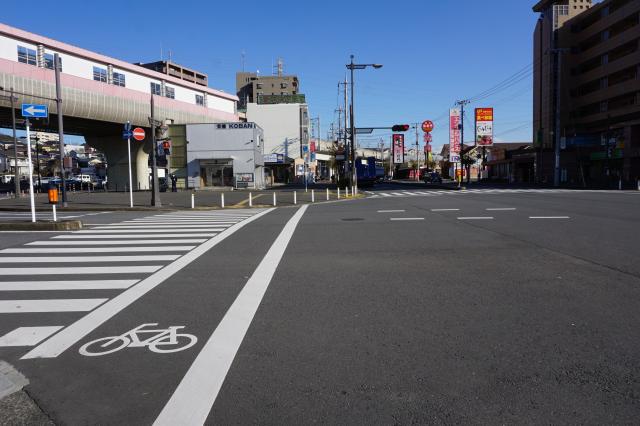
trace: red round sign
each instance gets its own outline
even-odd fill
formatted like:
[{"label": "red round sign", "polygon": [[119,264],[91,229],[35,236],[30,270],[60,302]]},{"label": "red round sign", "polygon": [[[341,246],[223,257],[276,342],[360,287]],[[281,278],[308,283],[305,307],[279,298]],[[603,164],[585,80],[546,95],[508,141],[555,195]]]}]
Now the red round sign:
[{"label": "red round sign", "polygon": [[424,136],[424,142],[427,143],[427,144],[432,142],[432,135],[429,133],[425,133]]},{"label": "red round sign", "polygon": [[425,133],[429,133],[434,130],[434,125],[432,121],[428,120],[425,120],[422,124],[422,129]]},{"label": "red round sign", "polygon": [[145,133],[144,129],[140,128],[134,128],[132,134],[134,139],[141,141],[145,139]]}]

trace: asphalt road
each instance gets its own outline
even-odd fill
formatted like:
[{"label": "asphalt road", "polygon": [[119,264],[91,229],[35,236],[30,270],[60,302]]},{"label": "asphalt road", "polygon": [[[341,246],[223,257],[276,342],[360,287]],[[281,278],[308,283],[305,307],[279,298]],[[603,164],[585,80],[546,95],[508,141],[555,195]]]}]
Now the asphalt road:
[{"label": "asphalt road", "polygon": [[[634,424],[640,414],[640,268],[637,251],[640,192],[481,189],[459,192],[387,185],[371,191],[366,199],[273,209],[128,213],[79,233],[3,234],[0,255],[0,359],[10,363],[31,382],[23,389],[54,424],[368,424]],[[157,332],[146,334],[126,333],[142,325]],[[9,409],[0,416],[10,425]],[[19,340],[23,346],[1,346]]]}]

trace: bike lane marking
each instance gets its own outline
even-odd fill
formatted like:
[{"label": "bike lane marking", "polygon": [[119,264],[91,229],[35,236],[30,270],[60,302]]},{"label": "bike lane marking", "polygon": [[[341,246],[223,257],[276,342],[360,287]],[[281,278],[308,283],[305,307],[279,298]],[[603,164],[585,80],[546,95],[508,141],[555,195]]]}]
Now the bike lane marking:
[{"label": "bike lane marking", "polygon": [[215,401],[233,361],[243,340],[299,222],[309,206],[304,204],[287,223],[268,251],[196,358],[154,423],[156,426],[183,424],[204,424]]},{"label": "bike lane marking", "polygon": [[179,271],[197,259],[212,248],[250,223],[260,218],[274,210],[274,208],[270,208],[228,228],[188,253],[126,290],[53,336],[28,352],[20,359],[49,358],[55,358],[101,325]]}]

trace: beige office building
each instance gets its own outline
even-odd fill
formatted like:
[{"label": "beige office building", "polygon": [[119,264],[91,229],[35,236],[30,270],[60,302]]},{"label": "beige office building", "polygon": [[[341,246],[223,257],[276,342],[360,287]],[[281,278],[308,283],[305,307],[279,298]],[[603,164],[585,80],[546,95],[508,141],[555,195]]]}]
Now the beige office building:
[{"label": "beige office building", "polygon": [[560,146],[558,177],[562,184],[580,186],[617,186],[620,180],[626,185],[633,185],[640,176],[640,54],[639,50],[640,30],[640,0],[605,0],[599,3],[588,0],[541,0],[532,9],[540,14],[534,35],[534,95],[533,126],[536,154],[536,177],[538,181],[552,183],[556,167],[555,146]]}]

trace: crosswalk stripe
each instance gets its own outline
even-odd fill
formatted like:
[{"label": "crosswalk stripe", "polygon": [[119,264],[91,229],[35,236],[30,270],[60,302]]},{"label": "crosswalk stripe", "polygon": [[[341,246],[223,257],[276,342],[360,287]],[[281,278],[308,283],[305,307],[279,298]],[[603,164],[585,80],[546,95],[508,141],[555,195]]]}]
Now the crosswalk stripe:
[{"label": "crosswalk stripe", "polygon": [[151,230],[156,229],[167,229],[167,227],[174,229],[184,230],[188,232],[192,229],[196,229],[209,230],[214,228],[218,229],[222,227],[227,227],[232,225],[234,223],[228,223],[212,225],[204,225],[200,224],[196,225],[186,225],[167,223],[165,224],[139,225],[119,225],[97,226],[91,229],[94,230],[136,230],[147,229]]},{"label": "crosswalk stripe", "polygon": [[107,245],[144,245],[167,244],[184,244],[201,243],[206,241],[206,239],[156,239],[148,240],[126,240],[104,241],[38,241],[27,243],[26,246],[77,246],[98,245],[102,246]]},{"label": "crosswalk stripe", "polygon": [[54,239],[99,239],[97,238],[106,239],[124,239],[155,238],[176,238],[199,237],[213,237],[217,235],[217,232],[200,233],[163,233],[161,232],[156,234],[142,235],[106,235],[102,234],[96,235],[82,235],[74,234],[53,236]]},{"label": "crosswalk stripe", "polygon": [[96,299],[47,299],[25,300],[0,300],[0,313],[22,313],[45,312],[71,312],[88,311],[92,310],[109,299],[103,298],[98,298]]},{"label": "crosswalk stripe", "polygon": [[86,263],[95,262],[99,263],[106,262],[136,262],[159,261],[172,261],[181,256],[179,255],[137,255],[133,256],[66,256],[26,257],[0,257],[0,263]]},{"label": "crosswalk stripe", "polygon": [[62,328],[64,326],[42,326],[40,327],[20,327],[0,337],[0,347],[31,346],[33,346],[50,336]]},{"label": "crosswalk stripe", "polygon": [[188,251],[196,247],[194,246],[169,246],[159,247],[150,246],[146,247],[75,247],[71,248],[63,247],[35,248],[13,248],[0,250],[0,254],[6,253],[11,254],[43,254],[48,253],[52,254],[71,253],[96,253],[145,252],[165,252]]},{"label": "crosswalk stripe", "polygon": [[85,267],[81,268],[75,267],[42,267],[0,268],[0,275],[14,275],[18,276],[31,275],[80,275],[103,274],[123,274],[146,273],[152,273],[164,267],[164,265],[149,265],[147,266],[119,266],[97,267]]},{"label": "crosswalk stripe", "polygon": [[97,290],[124,289],[129,288],[140,280],[91,280],[71,281],[65,280],[63,281],[18,281],[0,282],[0,291],[39,291],[62,290]]},{"label": "crosswalk stripe", "polygon": [[382,195],[384,197],[392,197],[392,195],[387,193],[380,193],[380,195]]}]

